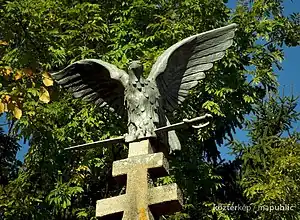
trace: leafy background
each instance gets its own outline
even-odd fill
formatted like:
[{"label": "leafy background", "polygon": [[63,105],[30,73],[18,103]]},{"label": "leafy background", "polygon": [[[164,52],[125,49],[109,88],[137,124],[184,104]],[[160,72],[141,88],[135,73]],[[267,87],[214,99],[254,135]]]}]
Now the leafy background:
[{"label": "leafy background", "polygon": [[[293,48],[284,46],[283,48],[285,53],[285,58],[282,64],[283,70],[280,71],[278,75],[279,88],[279,92],[282,94],[289,95],[293,94],[298,96],[300,93],[300,86],[298,85],[300,80],[300,73],[299,75],[300,67],[300,62],[298,61],[298,57],[300,53],[300,48],[298,47]],[[284,14],[287,15],[293,12],[300,12],[300,1],[284,1]],[[17,158],[23,162],[24,156],[27,152],[29,147],[28,142],[26,143],[22,140],[18,143],[23,147],[18,151]],[[229,154],[230,150],[224,145],[219,149],[223,159],[232,160],[234,159],[234,155]],[[247,135],[247,131],[243,129],[238,129],[234,137],[241,141],[248,141]],[[236,6],[237,2],[236,0],[229,0],[227,4],[233,11]],[[4,114],[0,119],[0,124],[6,124],[6,119]],[[295,124],[294,128],[300,130],[300,126]],[[8,131],[8,126],[4,126],[4,131]],[[300,109],[300,105],[297,106],[298,112]]]},{"label": "leafy background", "polygon": [[[283,16],[283,5],[288,1],[274,0],[241,0],[234,11],[224,5],[228,1],[192,0],[177,1],[173,0],[100,1],[36,0],[26,0],[10,1],[2,0],[0,6],[0,55],[1,113],[5,111],[9,125],[8,136],[1,133],[1,173],[0,196],[0,218],[13,219],[93,219],[95,214],[95,202],[99,199],[117,195],[124,192],[124,187],[117,184],[111,176],[111,165],[113,161],[126,157],[126,146],[102,147],[81,152],[71,152],[61,151],[65,147],[119,135],[125,132],[126,126],[111,113],[81,101],[72,99],[69,94],[57,87],[49,77],[48,71],[55,71],[76,60],[89,57],[100,58],[124,68],[130,59],[141,58],[146,67],[146,74],[156,58],[163,50],[184,37],[233,22],[240,24],[233,45],[227,52],[226,57],[216,64],[201,84],[194,90],[182,107],[171,115],[172,122],[178,121],[185,117],[193,117],[208,111],[215,116],[212,123],[202,131],[188,130],[180,132],[183,146],[189,146],[171,157],[171,176],[157,180],[154,184],[166,184],[176,181],[183,190],[185,197],[184,211],[163,218],[172,219],[299,219],[300,213],[299,189],[300,169],[299,132],[293,132],[293,123],[300,121],[296,109],[297,100],[292,96],[279,98],[276,94],[278,90],[277,74],[282,67],[281,61],[287,57],[282,48],[299,46],[300,40],[300,13]],[[297,209],[282,213],[263,211],[249,213],[215,209],[214,204],[264,205],[269,206],[283,203],[297,204]],[[220,161],[218,148],[226,139],[231,141],[229,146],[237,156],[232,162]],[[19,146],[13,141],[23,137],[29,140],[30,147],[22,164],[14,158]],[[242,127],[249,130],[250,139],[246,144],[232,138],[233,132]],[[248,122],[245,117],[250,113],[256,116]]]}]

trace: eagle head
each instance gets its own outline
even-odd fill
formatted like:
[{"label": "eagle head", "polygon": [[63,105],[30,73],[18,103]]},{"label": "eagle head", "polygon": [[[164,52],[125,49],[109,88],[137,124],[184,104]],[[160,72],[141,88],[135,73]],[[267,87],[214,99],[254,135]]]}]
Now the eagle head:
[{"label": "eagle head", "polygon": [[143,66],[141,62],[139,61],[133,61],[129,63],[128,70],[129,75],[135,75],[138,79],[142,76],[143,72]]}]

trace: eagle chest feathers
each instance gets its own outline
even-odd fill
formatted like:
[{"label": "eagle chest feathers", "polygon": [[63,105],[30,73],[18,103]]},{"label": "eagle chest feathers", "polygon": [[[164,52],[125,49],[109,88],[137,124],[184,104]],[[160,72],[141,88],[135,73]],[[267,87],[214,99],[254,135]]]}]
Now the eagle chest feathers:
[{"label": "eagle chest feathers", "polygon": [[140,78],[139,80],[135,80],[129,84],[125,90],[125,102],[126,108],[128,112],[128,121],[129,133],[138,133],[138,136],[147,136],[147,137],[151,136],[155,136],[154,130],[157,126],[159,122],[159,98],[160,100],[159,92],[156,85],[152,83],[146,79]]}]

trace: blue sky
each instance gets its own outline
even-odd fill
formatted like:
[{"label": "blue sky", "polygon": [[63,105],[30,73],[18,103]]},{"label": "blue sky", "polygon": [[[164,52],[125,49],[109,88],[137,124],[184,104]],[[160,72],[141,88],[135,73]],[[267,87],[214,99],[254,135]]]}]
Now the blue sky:
[{"label": "blue sky", "polygon": [[[300,47],[293,48],[289,48],[285,47],[284,49],[285,55],[285,59],[282,64],[283,66],[283,70],[279,72],[277,71],[279,81],[280,85],[279,89],[281,92],[284,88],[285,95],[291,95],[292,89],[293,87],[293,95],[300,95],[300,84],[299,86],[300,78],[300,58],[299,60],[300,52]],[[293,12],[300,12],[300,1],[294,1],[286,0],[284,4],[285,4],[285,14],[289,14]],[[18,152],[17,157],[18,159],[23,160],[24,156],[28,150],[28,144],[24,144],[21,140],[20,143],[22,145],[22,149]],[[229,150],[223,146],[219,149],[222,157],[228,160],[232,160],[234,157],[228,154]],[[242,130],[238,130],[234,137],[242,141],[247,141],[247,133]],[[230,8],[234,8],[236,4],[236,0],[230,0],[228,4]],[[6,123],[5,118],[0,116],[0,126]],[[299,104],[297,108],[300,112],[300,101],[298,101]],[[5,131],[7,131],[7,126],[3,126]],[[295,127],[299,128],[299,122]]]},{"label": "blue sky", "polygon": [[[281,94],[284,89],[284,95],[291,95],[300,96],[300,58],[299,60],[300,52],[300,46],[291,48],[284,47],[285,58],[282,63],[283,69],[282,71],[275,71],[278,76],[278,80],[280,85],[279,90]],[[300,12],[300,1],[298,0],[290,1],[292,0],[285,0],[284,5],[285,10],[284,13],[286,15],[290,14],[293,12]],[[228,150],[225,146],[221,146],[219,149],[221,153],[221,157],[225,159],[230,160],[234,159],[234,156],[230,155]],[[247,131],[239,129],[234,136],[237,139],[241,141],[247,142]],[[237,0],[229,0],[228,4],[230,8],[235,8]],[[293,125],[295,129],[300,130],[299,123]],[[297,109],[300,113],[300,98],[298,101]]]}]

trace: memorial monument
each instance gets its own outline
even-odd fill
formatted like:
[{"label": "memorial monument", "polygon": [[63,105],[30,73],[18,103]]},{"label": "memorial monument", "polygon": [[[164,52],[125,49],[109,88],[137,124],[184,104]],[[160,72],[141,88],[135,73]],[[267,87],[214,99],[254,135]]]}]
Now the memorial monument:
[{"label": "memorial monument", "polygon": [[200,80],[205,77],[205,72],[213,67],[213,63],[223,58],[226,50],[232,45],[234,35],[237,25],[232,24],[227,26],[192,36],[182,40],[167,49],[155,62],[148,77],[143,78],[143,66],[141,62],[135,60],[130,63],[126,72],[109,63],[95,59],[87,59],[75,62],[64,69],[51,75],[59,84],[70,91],[74,97],[93,102],[101,107],[107,105],[121,117],[127,112],[128,124],[128,133],[121,137],[104,140],[68,148],[69,149],[79,149],[85,147],[93,147],[101,144],[119,142],[129,143],[129,151],[127,159],[113,162],[112,174],[116,177],[124,177],[127,181],[125,194],[111,198],[99,200],[96,205],[96,216],[105,218],[129,220],[146,220],[155,219],[164,214],[171,214],[180,210],[182,206],[182,196],[180,190],[176,184],[165,185],[151,188],[148,184],[148,177],[160,177],[168,175],[168,163],[165,156],[169,151],[180,150],[181,145],[175,131],[178,128],[191,125],[195,128],[205,127],[210,122],[204,122],[197,125],[193,125],[212,116],[208,114],[192,119],[185,119],[181,122],[171,125],[165,113],[175,110],[186,98],[190,90],[196,86]]}]

